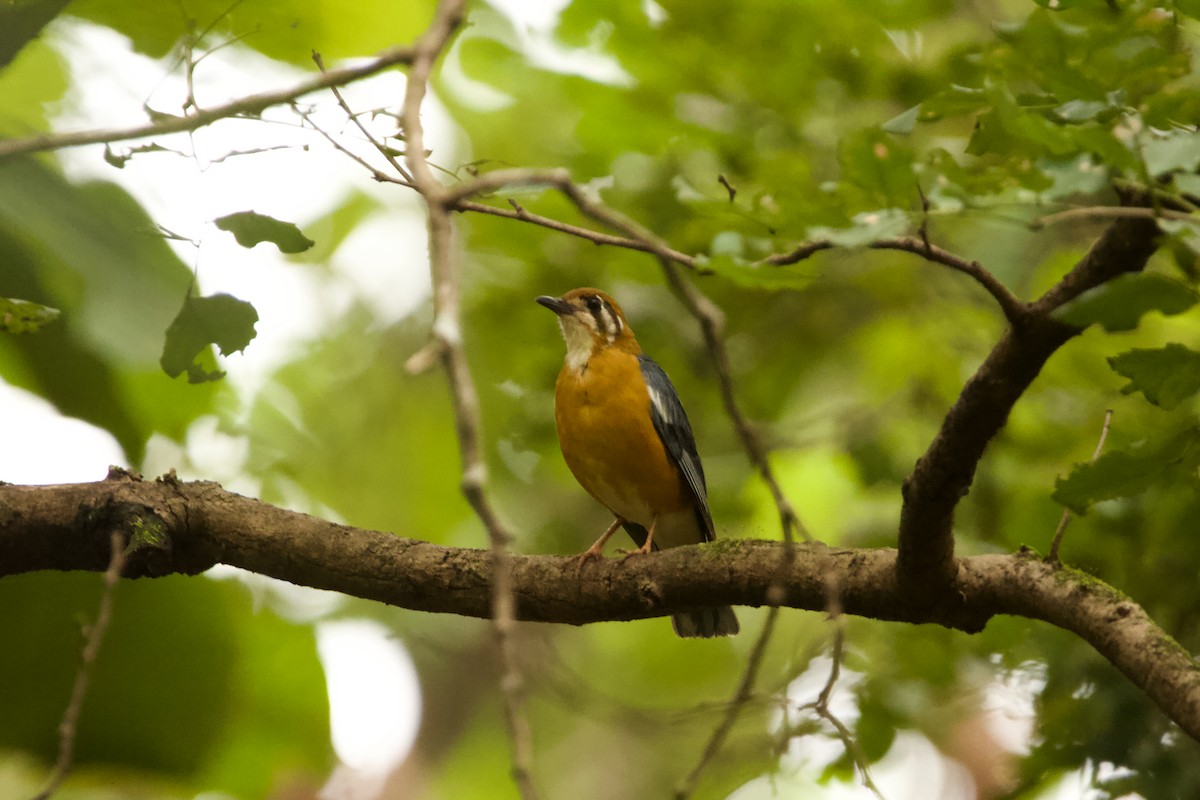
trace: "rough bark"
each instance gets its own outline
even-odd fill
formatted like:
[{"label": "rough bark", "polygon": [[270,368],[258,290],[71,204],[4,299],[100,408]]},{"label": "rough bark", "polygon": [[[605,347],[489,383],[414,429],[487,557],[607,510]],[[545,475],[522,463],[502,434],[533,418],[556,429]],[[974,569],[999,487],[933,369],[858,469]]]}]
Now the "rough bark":
[{"label": "rough bark", "polygon": [[[785,606],[823,612],[830,579],[836,580],[844,612],[879,620],[934,624],[976,633],[995,615],[1008,614],[1042,620],[1078,634],[1143,690],[1181,728],[1200,741],[1200,669],[1193,658],[1160,629],[1135,602],[1089,575],[1051,566],[1031,554],[976,556],[956,559],[957,590],[931,603],[900,588],[895,549],[832,549],[819,544],[798,545],[798,556],[789,559],[782,543],[726,539],[709,545],[672,549],[621,562],[615,559],[589,564],[577,578],[573,556],[510,556],[517,618],[530,621],[578,624],[662,616],[700,604],[761,605],[784,565]],[[125,572],[128,577],[195,574],[221,562],[309,587],[328,589],[413,610],[486,618],[490,615],[493,569],[490,550],[450,548],[388,533],[347,527],[240,496],[209,482],[146,481],[115,471],[106,481],[53,486],[0,486],[0,576],[43,570],[105,570],[112,530],[126,531],[133,542]]]},{"label": "rough bark", "polygon": [[[958,502],[967,494],[988,443],[1004,426],[1013,407],[1056,350],[1081,331],[1054,319],[1052,313],[1065,303],[1123,273],[1141,271],[1157,247],[1158,231],[1153,219],[1122,219],[1111,224],[1074,268],[1037,301],[1024,306],[967,384],[943,420],[942,426],[904,484],[899,531],[899,579],[914,599],[935,603],[942,594],[955,592],[953,517]],[[1129,203],[1144,202],[1144,198],[1130,197]]]}]

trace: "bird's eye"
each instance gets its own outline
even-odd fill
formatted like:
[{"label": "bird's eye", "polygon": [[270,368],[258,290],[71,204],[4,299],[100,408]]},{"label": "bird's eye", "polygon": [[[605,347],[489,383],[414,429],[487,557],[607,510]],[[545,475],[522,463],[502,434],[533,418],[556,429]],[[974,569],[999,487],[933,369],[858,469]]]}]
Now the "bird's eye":
[{"label": "bird's eye", "polygon": [[590,295],[585,298],[585,303],[590,311],[595,312],[599,311],[602,306],[602,301],[598,296]]}]

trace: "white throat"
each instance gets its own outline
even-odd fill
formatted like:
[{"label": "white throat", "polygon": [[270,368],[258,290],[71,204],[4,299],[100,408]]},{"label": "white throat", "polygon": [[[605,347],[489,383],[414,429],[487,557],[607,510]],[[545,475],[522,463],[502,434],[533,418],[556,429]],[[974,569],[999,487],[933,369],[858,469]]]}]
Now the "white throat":
[{"label": "white throat", "polygon": [[566,364],[575,371],[582,371],[586,366],[593,351],[593,334],[591,330],[575,321],[565,318],[560,318],[559,323],[567,347]]}]

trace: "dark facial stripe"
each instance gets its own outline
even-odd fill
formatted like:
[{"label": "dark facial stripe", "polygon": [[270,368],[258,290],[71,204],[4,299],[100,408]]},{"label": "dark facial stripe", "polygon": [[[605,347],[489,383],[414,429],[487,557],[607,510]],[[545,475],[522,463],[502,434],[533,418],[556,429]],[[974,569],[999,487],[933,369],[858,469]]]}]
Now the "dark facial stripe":
[{"label": "dark facial stripe", "polygon": [[609,339],[613,339],[620,333],[622,326],[621,320],[608,302],[597,296],[590,296],[585,299],[585,304],[595,320],[597,331]]}]

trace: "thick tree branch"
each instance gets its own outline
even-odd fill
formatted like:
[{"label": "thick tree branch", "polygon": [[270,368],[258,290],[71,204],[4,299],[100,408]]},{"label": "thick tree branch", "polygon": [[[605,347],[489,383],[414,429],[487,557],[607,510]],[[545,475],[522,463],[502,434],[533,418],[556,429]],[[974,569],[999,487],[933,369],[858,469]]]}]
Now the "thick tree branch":
[{"label": "thick tree branch", "polygon": [[956,569],[952,528],[954,509],[971,485],[978,464],[988,443],[1003,427],[1013,406],[1039,373],[1052,354],[1081,330],[1055,320],[1050,313],[1063,303],[1121,273],[1140,271],[1156,248],[1157,229],[1153,220],[1132,218],[1115,221],[1072,270],[1044,296],[1028,306],[1029,312],[1023,321],[1008,328],[964,388],[942,423],[941,429],[904,483],[899,535],[899,579],[915,598],[931,599],[940,593],[953,590]]},{"label": "thick tree branch", "polygon": [[[0,486],[0,576],[42,570],[105,570],[108,564],[111,531],[130,520],[159,519],[159,541],[130,552],[125,575],[196,574],[220,562],[306,586],[327,589],[414,610],[488,618],[492,615],[492,552],[485,550],[449,548],[389,534],[339,525],[233,494],[213,483],[145,482],[126,477],[94,483],[53,486]],[[1012,614],[1045,621],[1078,634],[1120,670],[1188,734],[1200,741],[1200,672],[1193,657],[1159,629],[1138,604],[1087,574],[1051,566],[1032,554],[976,556],[957,560],[958,590],[931,603],[918,601],[896,581],[896,550],[831,549],[815,543],[803,543],[785,575],[785,606],[818,611],[826,609],[828,580],[836,579],[843,612],[881,620],[934,624],[976,633],[996,614]],[[726,540],[703,546],[674,548],[623,563],[614,559],[592,564],[577,578],[572,556],[510,556],[518,619],[571,624],[655,617],[714,602],[757,606],[778,576],[783,544],[751,540]]]}]

